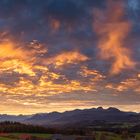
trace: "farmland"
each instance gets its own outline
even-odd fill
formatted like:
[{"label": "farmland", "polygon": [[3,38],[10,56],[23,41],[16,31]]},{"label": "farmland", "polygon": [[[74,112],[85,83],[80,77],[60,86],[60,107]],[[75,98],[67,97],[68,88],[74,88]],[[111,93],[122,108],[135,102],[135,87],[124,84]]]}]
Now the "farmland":
[{"label": "farmland", "polygon": [[29,138],[32,139],[30,138],[35,138],[41,140],[39,139],[44,139],[42,140],[46,139],[45,140],[49,138],[51,138],[52,135],[51,134],[47,134],[33,133],[4,133],[0,134],[0,140],[20,140],[20,139],[24,140],[25,138],[25,140]]},{"label": "farmland", "polygon": [[75,135],[71,136],[73,135],[68,135],[54,134],[48,134],[32,133],[10,133],[0,134],[0,140],[25,140],[29,138],[29,140],[35,139],[36,140],[52,140],[53,136],[55,135],[55,139],[57,136],[58,135],[58,139],[66,140],[71,138],[71,140],[76,140],[76,138],[81,138],[83,140],[87,138],[89,139],[91,138],[93,140],[140,140],[140,133],[135,133],[131,134],[127,133],[119,134],[108,132],[96,132],[91,136],[85,136]]}]

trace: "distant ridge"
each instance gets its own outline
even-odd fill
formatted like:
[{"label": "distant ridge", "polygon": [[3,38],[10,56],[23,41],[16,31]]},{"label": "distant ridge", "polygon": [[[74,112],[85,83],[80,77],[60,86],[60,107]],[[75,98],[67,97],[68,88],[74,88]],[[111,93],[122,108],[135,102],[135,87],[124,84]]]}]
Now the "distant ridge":
[{"label": "distant ridge", "polygon": [[110,108],[105,109],[101,107],[97,107],[99,108],[84,109],[82,110],[78,109],[70,111],[66,111],[62,113],[57,112],[47,113],[36,114],[29,118],[24,121],[26,123],[37,124],[49,126],[68,126],[77,124],[84,125],[90,125],[96,122],[96,121],[115,122],[122,122],[135,121],[140,120],[140,116],[139,113],[133,112],[125,112],[113,107],[108,107]]},{"label": "distant ridge", "polygon": [[32,115],[9,115],[3,114],[5,115],[0,115],[0,121],[13,121],[32,124],[38,125],[42,125],[51,127],[56,126],[60,127],[63,126],[69,126],[79,124],[82,126],[87,125],[91,125],[95,123],[96,122],[104,121],[105,122],[133,122],[140,121],[140,114],[135,112],[125,112],[113,107],[108,107],[110,108],[105,109],[101,107],[97,107],[99,108],[83,109],[84,110],[77,109],[70,111],[66,111],[62,113],[58,112],[44,113],[39,113]]}]

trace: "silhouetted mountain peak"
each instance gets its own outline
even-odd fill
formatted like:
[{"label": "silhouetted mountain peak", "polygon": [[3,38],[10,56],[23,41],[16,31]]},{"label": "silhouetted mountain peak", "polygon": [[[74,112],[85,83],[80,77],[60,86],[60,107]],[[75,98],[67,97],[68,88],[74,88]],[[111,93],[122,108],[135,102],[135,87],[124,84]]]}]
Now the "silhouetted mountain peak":
[{"label": "silhouetted mountain peak", "polygon": [[118,109],[113,107],[110,107],[106,110],[110,111],[115,112],[122,112]]},{"label": "silhouetted mountain peak", "polygon": [[104,110],[103,107],[99,107],[95,110]]}]

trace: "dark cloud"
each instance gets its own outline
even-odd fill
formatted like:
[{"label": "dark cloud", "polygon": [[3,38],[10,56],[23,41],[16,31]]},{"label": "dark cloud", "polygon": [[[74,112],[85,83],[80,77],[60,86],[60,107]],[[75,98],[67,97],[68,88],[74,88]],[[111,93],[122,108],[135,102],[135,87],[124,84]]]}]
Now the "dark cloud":
[{"label": "dark cloud", "polygon": [[[35,37],[40,39],[43,36],[47,37],[48,35],[49,24],[51,19],[56,19],[60,20],[61,24],[67,28],[69,27],[67,26],[75,26],[75,30],[78,26],[81,26],[82,19],[89,20],[91,20],[87,18],[91,18],[90,7],[92,7],[101,6],[103,2],[102,0],[98,1],[98,0],[93,1],[87,0],[80,0],[76,1],[72,0],[41,0],[43,1],[37,0],[25,0],[21,1],[15,0],[12,1],[8,0],[2,0],[1,2],[0,0],[0,5],[1,13],[0,11],[1,28],[6,27],[9,32],[9,30],[16,35],[24,37],[25,36],[27,36],[31,38]],[[39,35],[37,37],[36,33],[37,34]],[[24,36],[21,35],[25,34],[24,35]]]},{"label": "dark cloud", "polygon": [[[19,103],[21,108],[25,107],[27,108],[31,107],[33,112],[43,111],[42,107],[48,105],[49,109],[47,110],[55,110],[57,105],[60,110],[65,110],[64,105],[69,103],[68,108],[97,106],[100,105],[108,105],[108,106],[121,104],[126,106],[131,103],[135,106],[135,103],[139,104],[139,80],[138,76],[140,67],[139,63],[140,59],[139,39],[140,33],[139,19],[140,9],[138,0],[127,0],[122,4],[125,4],[124,14],[121,18],[121,21],[129,22],[131,26],[131,30],[126,36],[125,43],[122,43],[122,48],[124,47],[130,50],[130,55],[132,56],[132,60],[136,62],[136,66],[133,70],[123,69],[118,75],[110,75],[109,70],[114,59],[102,60],[99,55],[100,48],[97,48],[100,37],[97,33],[94,27],[94,23],[99,19],[100,20],[99,29],[102,30],[109,25],[115,22],[108,23],[109,19],[116,9],[112,9],[108,4],[106,0],[0,0],[0,41],[4,40],[4,38],[12,38],[12,41],[18,44],[19,48],[18,49],[12,46],[2,47],[6,56],[16,56],[20,57],[17,51],[19,50],[22,59],[9,58],[17,61],[12,63],[6,61],[6,57],[0,54],[4,59],[0,60],[3,65],[0,68],[1,75],[0,78],[0,95],[3,106],[5,106],[4,99],[9,100],[13,107],[17,106]],[[97,16],[95,12],[103,13]],[[46,49],[44,54],[42,47]],[[7,87],[11,89],[7,93]],[[19,64],[13,67],[14,63]],[[33,42],[37,43],[38,45],[33,44]],[[41,48],[37,47],[42,44]],[[115,0],[121,2],[123,0]],[[15,55],[10,55],[11,52]],[[30,44],[34,46],[31,48]],[[29,108],[28,114],[31,110]],[[10,70],[7,68],[11,67]]]}]

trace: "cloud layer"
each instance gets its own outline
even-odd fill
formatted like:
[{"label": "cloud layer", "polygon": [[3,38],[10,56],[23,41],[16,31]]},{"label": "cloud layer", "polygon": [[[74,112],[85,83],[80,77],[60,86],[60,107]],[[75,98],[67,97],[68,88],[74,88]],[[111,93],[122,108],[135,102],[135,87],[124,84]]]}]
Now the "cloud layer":
[{"label": "cloud layer", "polygon": [[100,106],[112,106],[119,107],[125,110],[132,110],[139,111],[140,87],[140,62],[139,35],[140,27],[138,23],[140,10],[138,7],[139,3],[138,1],[128,0],[124,2],[120,0],[116,2],[110,0],[109,2],[102,0],[66,0],[22,0],[0,0],[0,7],[1,10],[0,15],[0,98],[1,104],[0,109],[1,113],[20,114],[18,113],[29,114],[39,112],[61,111],[79,108],[84,108]]}]

